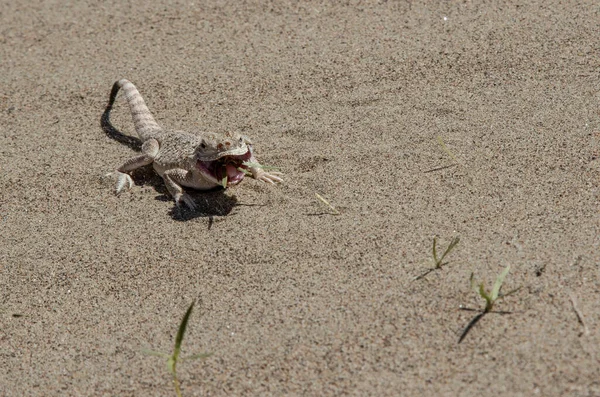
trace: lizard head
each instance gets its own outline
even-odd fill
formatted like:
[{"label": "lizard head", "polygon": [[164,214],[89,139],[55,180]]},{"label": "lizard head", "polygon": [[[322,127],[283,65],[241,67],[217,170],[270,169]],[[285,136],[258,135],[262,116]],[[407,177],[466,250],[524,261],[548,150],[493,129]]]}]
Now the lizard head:
[{"label": "lizard head", "polygon": [[240,183],[246,174],[245,170],[249,167],[242,164],[251,160],[252,154],[251,143],[248,138],[238,133],[232,132],[222,134],[211,133],[203,135],[201,142],[197,147],[195,151],[196,167],[203,173],[204,177],[217,185],[230,186]]}]

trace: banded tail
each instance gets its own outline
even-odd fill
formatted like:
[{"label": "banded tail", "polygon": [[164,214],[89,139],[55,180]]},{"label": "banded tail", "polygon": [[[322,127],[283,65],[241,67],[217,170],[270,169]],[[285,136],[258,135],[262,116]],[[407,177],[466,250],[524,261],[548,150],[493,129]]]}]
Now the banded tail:
[{"label": "banded tail", "polygon": [[101,118],[101,125],[104,130],[111,138],[136,148],[140,146],[140,140],[122,133],[115,129],[110,122],[110,112],[115,101],[119,89],[123,89],[126,99],[129,105],[136,131],[142,142],[151,137],[152,132],[160,131],[161,129],[146,105],[144,100],[135,86],[129,81],[124,78],[114,83],[110,95],[108,104]]}]

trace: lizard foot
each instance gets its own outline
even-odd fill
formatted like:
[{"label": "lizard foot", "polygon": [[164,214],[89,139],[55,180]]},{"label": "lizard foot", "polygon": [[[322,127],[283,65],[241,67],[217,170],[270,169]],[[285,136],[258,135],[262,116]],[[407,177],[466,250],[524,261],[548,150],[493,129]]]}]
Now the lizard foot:
[{"label": "lizard foot", "polygon": [[258,180],[272,184],[279,183],[283,182],[283,179],[278,176],[284,175],[280,172],[274,171],[268,172],[261,170],[260,170],[254,174],[254,179]]},{"label": "lizard foot", "polygon": [[192,197],[185,193],[180,193],[182,194],[177,194],[175,197],[176,204],[181,207],[182,201],[186,206],[192,210],[195,210],[197,207]]},{"label": "lizard foot", "polygon": [[131,177],[127,174],[123,173],[119,171],[115,171],[105,175],[104,178],[109,178],[113,179],[116,177],[117,181],[115,187],[115,194],[119,195],[124,189],[129,190],[135,185]]}]

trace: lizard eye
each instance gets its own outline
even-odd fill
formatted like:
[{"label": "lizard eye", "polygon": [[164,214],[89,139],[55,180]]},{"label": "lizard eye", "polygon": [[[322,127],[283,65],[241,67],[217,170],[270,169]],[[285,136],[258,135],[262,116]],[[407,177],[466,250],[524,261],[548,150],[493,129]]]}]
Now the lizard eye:
[{"label": "lizard eye", "polygon": [[200,145],[201,148],[204,149],[206,148],[206,146],[205,142],[202,142]]}]

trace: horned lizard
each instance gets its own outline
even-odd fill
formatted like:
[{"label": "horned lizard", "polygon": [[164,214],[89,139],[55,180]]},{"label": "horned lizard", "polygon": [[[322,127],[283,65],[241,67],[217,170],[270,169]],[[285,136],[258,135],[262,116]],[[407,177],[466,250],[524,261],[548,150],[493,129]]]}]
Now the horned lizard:
[{"label": "horned lizard", "polygon": [[[205,132],[195,134],[182,131],[165,130],[158,125],[136,87],[128,80],[122,79],[114,83],[106,109],[101,118],[101,124],[105,132],[115,139],[130,145],[141,144],[141,154],[128,160],[111,175],[116,175],[116,194],[120,194],[125,189],[130,189],[134,184],[132,178],[127,173],[146,165],[152,164],[154,169],[163,179],[168,190],[179,206],[182,202],[192,209],[196,208],[194,201],[182,188],[186,187],[201,190],[212,189],[219,186],[228,187],[239,184],[247,173],[258,180],[269,183],[282,182],[281,173],[273,171],[267,173],[254,157],[251,141],[247,137],[236,132],[228,132],[224,134]],[[109,118],[117,93],[122,88],[130,108],[138,139],[121,133],[112,127]]]}]

